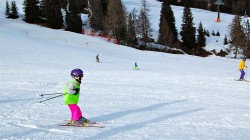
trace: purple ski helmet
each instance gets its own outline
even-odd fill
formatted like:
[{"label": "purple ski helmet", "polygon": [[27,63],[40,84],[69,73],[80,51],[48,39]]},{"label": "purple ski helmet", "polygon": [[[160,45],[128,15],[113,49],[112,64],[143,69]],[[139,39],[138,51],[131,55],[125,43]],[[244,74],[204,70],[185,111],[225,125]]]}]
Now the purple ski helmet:
[{"label": "purple ski helmet", "polygon": [[72,79],[73,78],[78,77],[82,77],[83,75],[83,71],[81,69],[77,68],[75,70],[74,68],[71,72]]}]

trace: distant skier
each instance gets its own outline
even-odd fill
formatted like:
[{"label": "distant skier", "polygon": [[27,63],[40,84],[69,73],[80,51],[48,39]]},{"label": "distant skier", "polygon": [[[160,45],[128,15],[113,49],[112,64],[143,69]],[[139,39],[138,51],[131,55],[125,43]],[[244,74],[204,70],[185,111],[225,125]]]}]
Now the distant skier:
[{"label": "distant skier", "polygon": [[239,81],[240,80],[244,80],[245,73],[244,68],[248,68],[247,67],[245,64],[246,58],[245,57],[240,61],[239,65],[239,69],[241,73]]},{"label": "distant skier", "polygon": [[135,70],[139,70],[137,63],[136,61],[135,64],[134,68]]},{"label": "distant skier", "polygon": [[100,63],[98,62],[100,62],[99,59],[99,54],[97,54],[96,57],[96,62]]},{"label": "distant skier", "polygon": [[71,76],[73,79],[68,82],[64,88],[64,101],[66,105],[68,105],[71,111],[71,123],[74,124],[82,124],[90,121],[82,116],[82,113],[80,109],[77,104],[78,104],[80,93],[80,88],[81,80],[83,76],[84,75],[82,70],[77,68],[78,69],[73,69],[71,72]]}]

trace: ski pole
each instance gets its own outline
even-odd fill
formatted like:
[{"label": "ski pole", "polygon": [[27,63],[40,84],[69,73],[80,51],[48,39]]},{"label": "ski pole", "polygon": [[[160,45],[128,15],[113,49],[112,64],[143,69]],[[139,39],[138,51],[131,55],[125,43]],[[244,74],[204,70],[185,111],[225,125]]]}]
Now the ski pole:
[{"label": "ski pole", "polygon": [[38,102],[40,103],[53,99],[64,95],[66,94],[63,94],[53,97],[40,101]]},{"label": "ski pole", "polygon": [[51,95],[60,94],[64,94],[62,93],[54,93],[50,94],[41,94],[38,96],[42,96]]}]

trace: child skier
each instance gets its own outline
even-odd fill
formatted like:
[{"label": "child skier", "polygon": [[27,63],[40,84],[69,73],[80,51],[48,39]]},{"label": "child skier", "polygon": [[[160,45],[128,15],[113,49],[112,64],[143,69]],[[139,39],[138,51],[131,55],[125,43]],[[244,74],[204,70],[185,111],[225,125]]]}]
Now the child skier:
[{"label": "child skier", "polygon": [[248,68],[247,67],[245,64],[246,58],[243,58],[239,64],[239,69],[241,73],[240,79],[238,80],[244,80],[245,72],[244,73],[244,68]]},{"label": "child skier", "polygon": [[135,70],[139,70],[137,63],[136,61],[135,64],[134,70],[135,68]]},{"label": "child skier", "polygon": [[71,72],[71,76],[73,79],[68,82],[64,88],[64,101],[66,105],[70,108],[71,112],[71,122],[75,124],[82,124],[90,121],[82,116],[82,113],[80,109],[77,104],[79,99],[80,93],[80,88],[81,80],[83,76],[84,75],[82,70],[77,68],[78,69],[73,69]]}]

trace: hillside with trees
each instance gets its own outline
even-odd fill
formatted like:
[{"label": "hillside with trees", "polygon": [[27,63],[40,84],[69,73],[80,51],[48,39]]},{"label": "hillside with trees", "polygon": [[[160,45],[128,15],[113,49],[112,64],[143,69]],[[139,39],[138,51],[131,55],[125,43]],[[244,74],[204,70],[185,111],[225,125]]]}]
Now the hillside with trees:
[{"label": "hillside with trees", "polygon": [[[235,14],[235,12],[237,12],[241,15],[244,15],[246,11],[247,16],[248,15],[250,15],[250,1],[248,0],[222,0],[221,2],[225,3],[221,5],[220,6],[220,11],[224,13]],[[197,8],[217,12],[218,5],[216,4],[217,0],[190,0],[190,7],[195,8]],[[172,5],[183,6],[185,5],[185,0],[170,0],[170,4]],[[161,2],[164,0],[156,0]]]},{"label": "hillside with trees", "polygon": [[[181,54],[185,53],[191,55],[206,57],[213,53],[217,55],[224,56],[233,51],[237,58],[237,53],[241,53],[250,58],[249,27],[243,27],[241,23],[240,15],[245,15],[250,11],[243,8],[249,8],[249,1],[243,0],[234,0],[230,2],[226,0],[224,0],[219,9],[223,12],[234,13],[238,16],[239,23],[237,23],[235,18],[229,28],[230,32],[229,39],[225,35],[224,44],[229,44],[231,46],[229,50],[220,52],[221,54],[214,52],[208,51],[205,49],[206,45],[206,37],[210,36],[209,31],[203,28],[201,20],[198,27],[194,25],[194,18],[191,8],[202,8],[213,11],[217,2],[220,1],[210,0],[169,0],[161,0],[158,38],[154,40],[152,33],[151,20],[149,16],[149,12],[151,7],[147,0],[140,0],[140,8],[127,11],[122,0],[93,0],[95,1],[82,0],[23,0],[23,9],[25,14],[23,20],[28,23],[37,24],[54,29],[62,29],[77,33],[82,33],[85,28],[98,35],[114,39],[116,44],[126,45],[127,46],[142,50],[150,50],[170,53]],[[178,32],[176,26],[176,20],[172,9],[172,5],[179,5],[184,6],[182,18],[181,28]],[[5,14],[7,18],[19,18],[15,1],[11,1],[11,7],[7,0]],[[212,31],[211,36],[220,36],[220,33],[217,29]],[[83,23],[82,15],[88,15],[88,19],[87,23]],[[249,26],[249,21],[247,21],[248,25]]]}]

